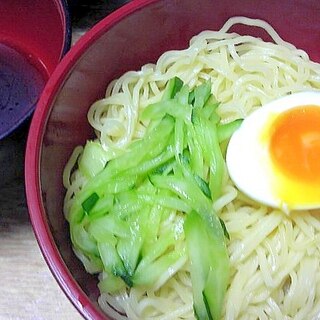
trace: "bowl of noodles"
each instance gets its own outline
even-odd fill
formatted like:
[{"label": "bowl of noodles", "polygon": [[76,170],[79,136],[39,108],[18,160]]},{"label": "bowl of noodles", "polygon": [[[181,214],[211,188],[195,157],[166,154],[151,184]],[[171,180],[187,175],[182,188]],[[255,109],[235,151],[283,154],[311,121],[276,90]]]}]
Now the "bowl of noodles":
[{"label": "bowl of noodles", "polygon": [[137,0],[129,3],[104,19],[83,36],[64,58],[48,81],[31,123],[26,152],[26,192],[31,221],[41,250],[49,267],[66,295],[86,319],[316,319],[320,316],[320,213],[319,209],[288,212],[258,202],[241,192],[230,178],[225,158],[229,139],[251,113],[276,99],[305,91],[319,92],[320,88],[319,1],[254,1],[220,1],[204,0],[197,4],[193,1]]}]

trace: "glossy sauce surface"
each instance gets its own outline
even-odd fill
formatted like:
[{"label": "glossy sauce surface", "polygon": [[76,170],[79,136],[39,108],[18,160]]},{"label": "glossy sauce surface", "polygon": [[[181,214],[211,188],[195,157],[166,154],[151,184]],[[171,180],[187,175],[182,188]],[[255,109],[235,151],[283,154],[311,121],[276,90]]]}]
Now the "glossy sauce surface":
[{"label": "glossy sauce surface", "polygon": [[40,94],[43,89],[47,79],[47,74],[39,61],[29,54],[25,54],[5,44],[0,44],[0,138],[19,124],[23,120],[27,118],[32,112]]}]

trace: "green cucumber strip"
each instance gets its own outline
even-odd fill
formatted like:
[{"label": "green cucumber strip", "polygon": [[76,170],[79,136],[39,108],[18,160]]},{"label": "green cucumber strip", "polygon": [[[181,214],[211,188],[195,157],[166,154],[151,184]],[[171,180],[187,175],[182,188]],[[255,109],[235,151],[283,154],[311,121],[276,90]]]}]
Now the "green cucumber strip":
[{"label": "green cucumber strip", "polygon": [[227,287],[229,274],[229,260],[225,244],[223,238],[221,240],[221,232],[217,234],[214,220],[210,223],[194,210],[187,215],[184,224],[184,229],[186,238],[187,250],[191,263],[191,278],[193,291],[194,305],[194,309],[198,319],[203,320],[211,320],[209,319],[219,320]]},{"label": "green cucumber strip", "polygon": [[[203,292],[202,291],[203,300],[205,304],[208,316],[209,314],[211,319],[215,320],[220,320],[221,316],[222,306],[223,308],[224,299],[227,288],[229,276],[229,267],[225,264],[222,263],[216,270],[210,269],[208,275]],[[217,294],[218,291],[222,294]],[[223,269],[225,267],[228,269]],[[213,285],[215,287],[213,290]]]},{"label": "green cucumber strip", "polygon": [[78,164],[80,172],[87,178],[91,178],[97,175],[101,171],[102,171],[106,164],[109,159],[109,155],[103,148],[99,142],[93,141],[87,141],[80,159]]},{"label": "green cucumber strip", "polygon": [[92,209],[95,205],[99,199],[99,195],[98,197],[97,193],[93,192],[86,200],[82,202],[82,207],[85,213],[88,214],[89,214]]},{"label": "green cucumber strip", "polygon": [[118,217],[112,214],[109,214],[94,220],[90,224],[87,231],[99,242],[110,241],[110,236],[113,235],[121,238],[125,238],[129,236],[130,229],[129,225],[124,221]]},{"label": "green cucumber strip", "polygon": [[222,181],[225,170],[224,161],[221,151],[217,135],[217,130],[215,125],[214,125],[208,120],[201,116],[200,112],[195,112],[194,117],[194,123],[195,133],[198,139],[202,149],[205,162],[209,165],[210,171],[209,183],[209,187],[211,191],[211,197],[214,202],[221,194],[222,192]]},{"label": "green cucumber strip", "polygon": [[113,207],[114,201],[114,195],[110,194],[107,194],[103,196],[105,197],[99,198],[99,199],[94,206],[90,211],[89,216],[88,216],[90,221],[91,221],[105,215],[110,212],[110,211]]},{"label": "green cucumber strip", "polygon": [[211,82],[209,81],[207,81],[202,84],[196,87],[195,86],[194,93],[194,104],[193,104],[195,108],[202,108],[205,104],[209,98],[211,94]]},{"label": "green cucumber strip", "polygon": [[214,95],[211,95],[205,104],[202,110],[204,117],[212,122],[212,123],[217,124],[219,123],[221,119],[219,115],[218,115],[216,111],[218,107],[220,104],[216,99]]},{"label": "green cucumber strip", "polygon": [[179,92],[183,85],[183,81],[178,77],[173,77],[175,78],[170,79],[167,84],[162,97],[162,101],[169,100],[174,98],[177,92]]},{"label": "green cucumber strip", "polygon": [[[167,116],[162,119],[160,123],[147,134],[143,139],[137,140],[130,145],[128,149],[124,154],[117,158],[110,161],[107,165],[104,171],[111,171],[114,175],[127,170],[133,168],[137,166],[144,161],[151,158],[156,156],[162,152],[167,146],[172,133],[174,128],[174,118]],[[96,176],[99,177],[100,175]]]},{"label": "green cucumber strip", "polygon": [[149,160],[147,160],[140,164],[140,165],[133,168],[127,171],[126,170],[126,174],[137,175],[142,175],[147,174],[160,169],[158,168],[164,168],[164,165],[167,165],[169,160],[174,158],[174,148],[171,144],[159,154],[159,155]]},{"label": "green cucumber strip", "polygon": [[230,139],[233,134],[241,125],[243,121],[243,119],[238,119],[226,124],[222,124],[217,126],[217,133],[218,139],[220,143],[226,140]]},{"label": "green cucumber strip", "polygon": [[114,274],[107,273],[107,276],[98,282],[98,287],[101,293],[110,293],[112,294],[117,292],[124,288],[126,284],[125,283],[122,279],[122,278],[112,275]]},{"label": "green cucumber strip", "polygon": [[[160,227],[161,218],[164,211],[163,207],[157,204],[153,204],[150,211],[149,217],[149,221],[148,223],[149,227],[147,227],[145,233],[145,237],[143,245],[141,249],[141,257],[145,256],[148,252],[152,251],[154,246],[157,244],[158,240],[158,235]],[[152,196],[149,197],[152,198]]]},{"label": "green cucumber strip", "polygon": [[188,100],[188,104],[189,104],[193,105],[194,104],[195,96],[194,90],[192,90],[189,94]]},{"label": "green cucumber strip", "polygon": [[[210,301],[207,300],[209,300],[206,295],[204,291],[202,293],[203,300],[207,313],[208,319],[210,320],[214,320],[213,316],[211,314],[210,305]],[[199,318],[198,314],[197,317]],[[210,269],[209,273],[211,271]],[[218,318],[216,319],[218,320]]]},{"label": "green cucumber strip", "polygon": [[184,143],[185,138],[184,125],[184,124],[183,120],[179,119],[176,119],[175,123],[174,132],[174,137],[175,155],[176,159],[178,160],[179,155],[183,153],[185,141]]},{"label": "green cucumber strip", "polygon": [[180,103],[176,100],[167,100],[165,101],[161,101],[150,105],[144,109],[141,115],[141,120],[143,121],[148,119],[153,120],[162,119],[165,115],[169,115],[175,118],[178,118],[186,121],[191,119],[191,106],[187,105],[184,105]]},{"label": "green cucumber strip", "polygon": [[190,156],[190,166],[195,175],[202,177],[204,173],[204,160],[202,148],[199,140],[192,125],[187,125],[187,140],[188,148]]},{"label": "green cucumber strip", "polygon": [[[210,95],[206,102],[205,103],[203,108],[205,109],[207,108],[211,108],[212,110],[212,111],[216,112],[217,107],[221,104],[220,103],[213,94],[210,94]],[[205,112],[205,110],[202,111]]]},{"label": "green cucumber strip", "polygon": [[213,201],[217,200],[222,193],[222,184],[223,178],[225,171],[225,165],[218,140],[216,130],[211,130],[208,141],[208,145],[211,150],[211,154],[210,158],[211,158],[210,170],[209,187],[211,191],[211,196]]},{"label": "green cucumber strip", "polygon": [[176,94],[175,99],[176,100],[182,105],[183,105],[185,109],[189,104],[189,89],[188,85],[183,85],[185,86],[182,86],[181,90]]},{"label": "green cucumber strip", "polygon": [[148,177],[156,188],[171,190],[172,192],[180,197],[180,199],[184,200],[188,206],[206,215],[207,214],[212,211],[211,206],[211,202],[202,192],[194,181],[185,179],[183,176],[179,177],[171,175],[172,176],[161,176],[156,175]]},{"label": "green cucumber strip", "polygon": [[229,240],[230,240],[230,236],[227,229],[225,224],[223,220],[219,218],[224,234],[225,237]]},{"label": "green cucumber strip", "polygon": [[183,155],[179,155],[179,161],[178,163],[182,173],[187,180],[190,181],[195,181],[197,185],[204,194],[205,195],[210,199],[211,199],[211,192],[208,183],[198,175],[193,173],[189,163],[188,159],[185,154]]},{"label": "green cucumber strip", "polygon": [[154,202],[166,208],[168,208],[187,213],[188,212],[190,212],[191,208],[186,202],[178,198],[177,196],[173,195],[172,196],[168,195],[160,195],[163,193],[159,192],[160,193],[153,198]]},{"label": "green cucumber strip", "polygon": [[148,264],[139,265],[132,279],[134,286],[143,286],[147,288],[152,288],[157,281],[168,271],[168,269],[182,257],[183,253],[174,251],[172,251],[163,255],[156,260],[152,263]]},{"label": "green cucumber strip", "polygon": [[174,158],[172,159],[171,159],[161,165],[160,165],[156,168],[150,172],[150,175],[157,174],[161,175],[161,174],[166,176],[167,175],[172,171],[176,163]]},{"label": "green cucumber strip", "polygon": [[74,224],[70,225],[70,233],[72,242],[74,246],[89,255],[99,256],[99,252],[98,251],[96,242],[92,236],[92,235],[88,233],[82,224]]},{"label": "green cucumber strip", "polygon": [[93,274],[99,273],[103,271],[103,266],[100,256],[88,255],[86,255],[83,251],[78,248],[74,246],[73,245],[73,250],[77,257],[82,263],[85,269],[88,273]]},{"label": "green cucumber strip", "polygon": [[126,191],[118,194],[115,198],[115,203],[111,211],[111,213],[112,213],[117,216],[121,219],[126,219],[132,215],[137,213],[141,211],[145,206],[146,208],[147,203],[144,198],[139,198],[136,190],[129,190],[131,191]]},{"label": "green cucumber strip", "polygon": [[132,189],[136,184],[138,177],[137,175],[129,175],[121,173],[116,176],[108,181],[104,188],[104,192],[107,194],[115,194]]},{"label": "green cucumber strip", "polygon": [[199,176],[198,175],[194,175],[194,179],[195,179],[199,187],[204,194],[210,199],[212,199],[211,195],[211,191],[208,183],[203,179]]},{"label": "green cucumber strip", "polygon": [[[156,205],[166,208],[168,208],[183,212],[188,212],[192,209],[186,202],[180,199],[177,195],[172,192],[168,190],[158,190],[156,194],[152,194],[140,191],[133,193],[131,197],[126,200],[119,201],[115,206],[113,211],[118,211],[118,215],[122,218],[124,218],[135,212],[139,211],[142,208],[147,205],[151,206]],[[126,192],[120,195],[122,199],[131,192]],[[121,212],[127,212],[123,214],[119,214],[119,210]]]},{"label": "green cucumber strip", "polygon": [[[85,214],[80,201],[81,201],[81,199],[77,199],[75,198],[74,202],[73,202],[69,211],[67,215],[66,216],[67,221],[69,222],[70,226],[81,223],[81,222],[85,216]],[[83,198],[82,202],[83,201],[85,200],[85,196],[89,197],[91,193],[89,194],[87,194],[91,191],[87,192],[86,192],[82,198]]]},{"label": "green cucumber strip", "polygon": [[147,226],[149,219],[150,210],[147,206],[146,208],[133,216],[129,217],[128,224],[130,226],[129,231],[126,238],[122,238],[118,240],[117,249],[118,253],[122,260],[125,268],[130,277],[133,276],[140,256],[142,246],[145,239]]},{"label": "green cucumber strip", "polygon": [[121,277],[126,284],[130,287],[133,285],[130,275],[129,275],[124,267],[123,263],[115,247],[115,246],[108,242],[104,242],[102,243],[98,243],[98,247],[99,251],[104,267],[105,271],[115,276]]},{"label": "green cucumber strip", "polygon": [[175,240],[174,234],[172,230],[169,230],[158,239],[152,243],[152,247],[148,242],[143,245],[148,248],[143,248],[144,254],[139,264],[139,268],[143,268],[143,267],[152,263],[168,250],[168,248],[173,247],[175,243],[176,239]]},{"label": "green cucumber strip", "polygon": [[127,238],[119,239],[118,243],[117,248],[118,253],[123,263],[127,273],[130,277],[130,278],[134,275],[137,264],[139,260],[141,247],[142,247],[143,237],[139,234],[138,230],[134,230],[136,231],[131,232],[131,238]]}]

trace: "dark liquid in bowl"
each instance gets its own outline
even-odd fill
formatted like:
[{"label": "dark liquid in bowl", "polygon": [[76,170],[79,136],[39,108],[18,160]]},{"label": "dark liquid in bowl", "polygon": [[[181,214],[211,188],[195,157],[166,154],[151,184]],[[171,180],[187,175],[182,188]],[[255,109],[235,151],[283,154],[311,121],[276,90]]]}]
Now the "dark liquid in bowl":
[{"label": "dark liquid in bowl", "polygon": [[0,139],[15,128],[32,113],[47,80],[47,75],[40,63],[31,54],[23,54],[15,49],[0,43]]}]

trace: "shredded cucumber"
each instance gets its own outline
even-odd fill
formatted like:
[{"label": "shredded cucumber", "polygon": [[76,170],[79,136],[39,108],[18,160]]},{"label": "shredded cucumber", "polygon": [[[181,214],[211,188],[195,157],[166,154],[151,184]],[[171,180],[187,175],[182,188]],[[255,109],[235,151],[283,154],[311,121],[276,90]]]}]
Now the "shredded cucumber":
[{"label": "shredded cucumber", "polygon": [[95,205],[98,200],[99,200],[99,196],[94,192],[82,203],[82,207],[85,213],[89,214],[92,209]]},{"label": "shredded cucumber", "polygon": [[103,169],[107,162],[108,158],[108,154],[103,148],[100,143],[99,143],[95,141],[87,141],[86,145],[82,154],[81,158],[79,162],[79,168],[83,175],[87,177],[88,178],[92,178],[95,176]]},{"label": "shredded cucumber", "polygon": [[187,215],[184,226],[188,251],[190,258],[192,262],[191,267],[191,279],[193,288],[194,306],[195,313],[198,319],[220,319],[224,296],[227,288],[229,273],[229,260],[224,241],[216,232],[216,221],[211,217],[208,219],[203,219],[197,212],[193,211]]},{"label": "shredded cucumber", "polygon": [[235,130],[239,128],[243,120],[242,119],[238,119],[234,121],[226,124],[219,125],[217,128],[217,133],[219,142],[222,142],[230,138]]},{"label": "shredded cucumber", "polygon": [[183,81],[179,78],[177,77],[171,78],[168,82],[163,95],[162,97],[162,101],[164,101],[169,100],[174,98],[177,92],[179,92],[183,85]]},{"label": "shredded cucumber", "polygon": [[[112,293],[125,287],[139,286],[145,288],[153,288],[165,281],[164,274],[181,259],[190,260],[195,314],[198,319],[219,319],[221,312],[229,274],[229,261],[226,248],[226,238],[228,234],[224,224],[212,209],[212,202],[221,195],[225,165],[219,142],[226,141],[239,126],[240,121],[222,125],[216,111],[219,104],[211,93],[211,85],[209,81],[191,90],[178,78],[173,78],[168,83],[161,101],[147,107],[142,114],[143,120],[148,120],[150,124],[144,137],[131,143],[125,152],[107,162],[107,154],[97,142],[87,142],[79,164],[79,169],[88,180],[80,192],[76,194],[68,217],[73,245],[88,270],[104,272],[99,284],[100,291]],[[161,226],[170,216],[176,211],[175,223],[160,232]]]},{"label": "shredded cucumber", "polygon": [[104,272],[105,276],[98,284],[99,289],[101,293],[115,293],[120,290],[124,288],[126,285],[126,284],[122,279],[121,277],[117,276],[114,275],[107,272]]}]

